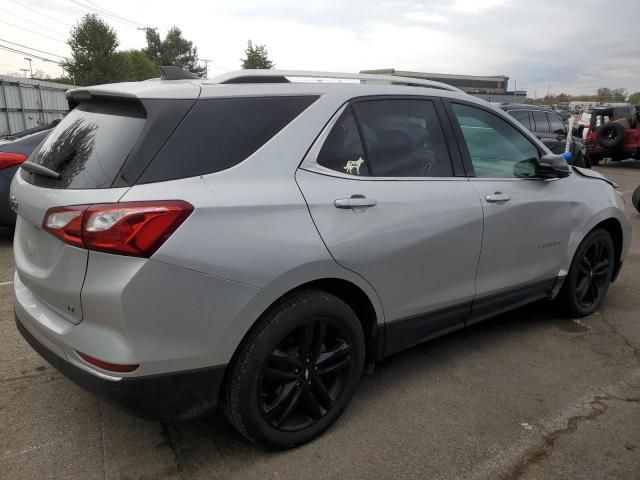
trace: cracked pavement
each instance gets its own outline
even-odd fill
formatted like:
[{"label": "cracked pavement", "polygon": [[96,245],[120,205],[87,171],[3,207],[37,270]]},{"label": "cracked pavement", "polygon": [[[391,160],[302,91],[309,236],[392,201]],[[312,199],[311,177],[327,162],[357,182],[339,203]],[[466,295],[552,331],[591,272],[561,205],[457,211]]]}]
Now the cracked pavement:
[{"label": "cracked pavement", "polygon": [[[188,479],[354,478],[533,479],[640,479],[640,234],[640,216],[630,204],[631,192],[640,182],[640,162],[625,162],[597,168],[619,184],[628,202],[628,211],[636,236],[622,272],[599,312],[578,321],[555,316],[545,303],[531,305],[399,354],[377,365],[373,375],[364,377],[353,401],[338,423],[317,441],[292,451],[275,453],[248,444],[219,417],[183,422],[159,423],[134,418],[93,397],[65,379],[35,354],[22,339],[13,324],[11,284],[0,286],[0,479]],[[13,267],[10,232],[0,230],[0,283],[12,281]]]}]

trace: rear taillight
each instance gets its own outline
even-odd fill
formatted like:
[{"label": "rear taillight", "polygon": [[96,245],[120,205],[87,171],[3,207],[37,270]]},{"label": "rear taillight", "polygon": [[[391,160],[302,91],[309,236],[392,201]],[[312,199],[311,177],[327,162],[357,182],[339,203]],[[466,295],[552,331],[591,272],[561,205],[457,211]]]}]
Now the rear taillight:
[{"label": "rear taillight", "polygon": [[20,164],[27,160],[28,157],[25,155],[20,153],[16,153],[0,152],[0,170],[3,169]]},{"label": "rear taillight", "polygon": [[48,210],[43,221],[43,229],[70,245],[96,251],[147,258],[153,255],[157,250],[193,211],[193,206],[187,202],[177,200],[173,201],[141,202],[129,202],[109,204],[83,205],[64,207],[55,207]]}]

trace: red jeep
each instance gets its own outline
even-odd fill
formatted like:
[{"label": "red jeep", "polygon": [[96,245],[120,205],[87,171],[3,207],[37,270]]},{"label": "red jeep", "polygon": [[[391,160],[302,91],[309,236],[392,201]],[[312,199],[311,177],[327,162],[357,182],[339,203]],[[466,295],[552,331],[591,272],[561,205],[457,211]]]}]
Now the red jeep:
[{"label": "red jeep", "polygon": [[616,162],[629,158],[640,159],[640,110],[632,106],[623,106],[621,107],[599,107],[590,111],[591,115],[589,128],[585,143],[588,157],[593,165],[597,165],[604,158],[609,158]]}]

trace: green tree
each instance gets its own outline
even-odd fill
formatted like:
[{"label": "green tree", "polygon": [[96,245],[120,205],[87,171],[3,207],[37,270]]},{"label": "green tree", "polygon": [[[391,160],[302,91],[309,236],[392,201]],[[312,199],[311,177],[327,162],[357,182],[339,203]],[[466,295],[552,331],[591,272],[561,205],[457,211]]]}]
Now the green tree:
[{"label": "green tree", "polygon": [[129,81],[139,81],[159,77],[159,72],[156,66],[143,50],[129,50],[127,51],[119,52],[119,54],[123,59],[124,69],[122,77],[122,80]]},{"label": "green tree", "polygon": [[626,89],[622,88],[610,89],[612,88],[604,87],[597,89],[597,96],[596,94],[597,101],[604,102],[624,102],[626,98]]},{"label": "green tree", "polygon": [[634,105],[640,105],[640,91],[634,93],[629,96],[627,101],[631,104]]},{"label": "green tree", "polygon": [[205,68],[199,64],[197,49],[192,42],[184,38],[181,31],[178,27],[174,26],[168,31],[163,41],[157,30],[148,28],[146,32],[147,47],[144,51],[151,61],[157,66],[177,66],[187,70],[199,76],[204,76]]},{"label": "green tree", "polygon": [[265,45],[253,45],[252,41],[248,40],[247,47],[245,51],[245,58],[241,60],[243,69],[270,69],[275,67],[275,64],[269,59],[267,50]]},{"label": "green tree", "polygon": [[124,61],[123,57],[116,52],[119,43],[116,32],[96,15],[86,14],[72,30],[68,41],[71,51],[71,58],[65,60],[64,67],[78,85],[91,85],[115,82],[122,80]]}]

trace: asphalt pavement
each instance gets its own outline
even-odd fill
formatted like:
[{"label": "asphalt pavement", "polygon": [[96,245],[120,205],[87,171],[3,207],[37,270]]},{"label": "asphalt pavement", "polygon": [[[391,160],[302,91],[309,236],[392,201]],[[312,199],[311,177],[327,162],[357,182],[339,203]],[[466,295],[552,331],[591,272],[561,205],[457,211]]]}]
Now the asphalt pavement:
[{"label": "asphalt pavement", "polygon": [[631,250],[618,281],[612,285],[602,309],[587,318],[573,320],[555,316],[546,303],[534,304],[393,356],[377,365],[373,375],[364,377],[350,406],[340,420],[320,439],[290,452],[271,452],[246,442],[220,417],[182,422],[160,423],[134,418],[99,400],[68,381],[31,350],[17,332],[13,318],[11,232],[0,230],[0,479],[375,479],[416,478],[425,479],[640,479],[640,233],[640,216],[630,204],[631,193],[640,182],[640,161],[598,166],[600,171],[619,183],[628,203],[628,214],[636,233]]}]

